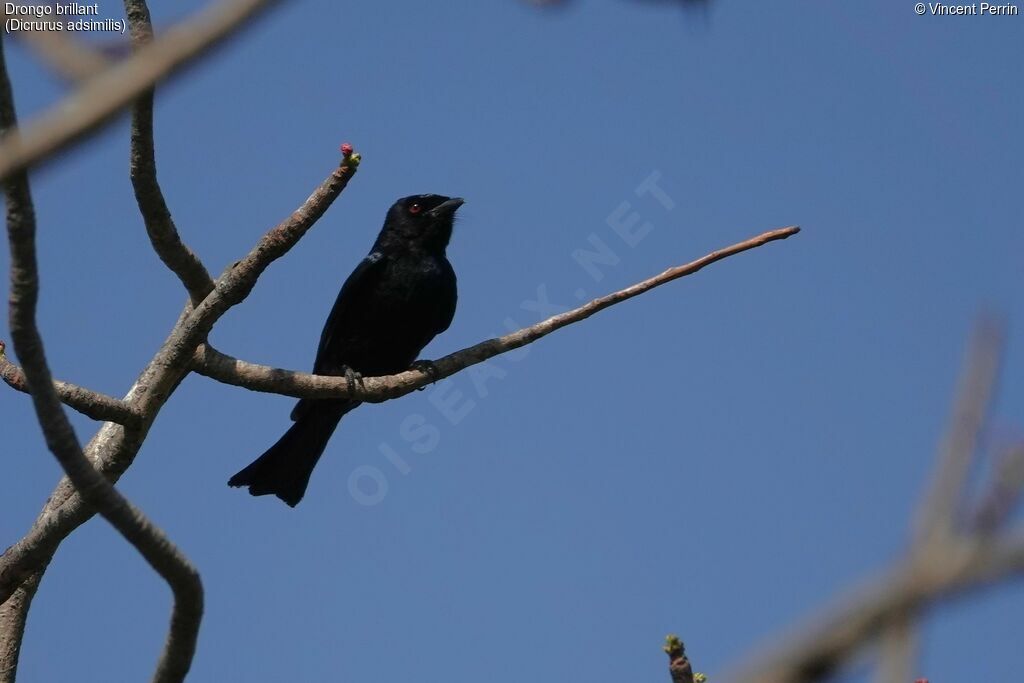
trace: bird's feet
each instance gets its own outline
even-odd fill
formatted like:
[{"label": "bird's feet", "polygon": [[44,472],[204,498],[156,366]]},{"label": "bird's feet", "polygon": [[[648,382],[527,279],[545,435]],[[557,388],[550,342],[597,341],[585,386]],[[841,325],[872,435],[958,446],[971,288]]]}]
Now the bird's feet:
[{"label": "bird's feet", "polygon": [[360,389],[365,389],[364,379],[362,374],[354,370],[348,366],[344,366],[344,370],[343,375],[346,380],[349,393],[353,397],[355,396],[357,383]]},{"label": "bird's feet", "polygon": [[[434,362],[429,360],[417,360],[410,365],[411,369],[418,370],[428,375],[431,383],[437,382],[439,372]],[[427,387],[423,386],[416,390],[421,391]]]}]

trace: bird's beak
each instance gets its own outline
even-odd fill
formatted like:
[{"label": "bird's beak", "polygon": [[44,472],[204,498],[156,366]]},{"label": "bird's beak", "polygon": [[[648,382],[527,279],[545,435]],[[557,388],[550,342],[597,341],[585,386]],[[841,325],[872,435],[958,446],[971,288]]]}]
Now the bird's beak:
[{"label": "bird's beak", "polygon": [[430,211],[429,213],[434,216],[451,216],[465,201],[464,199],[456,197],[447,200]]}]

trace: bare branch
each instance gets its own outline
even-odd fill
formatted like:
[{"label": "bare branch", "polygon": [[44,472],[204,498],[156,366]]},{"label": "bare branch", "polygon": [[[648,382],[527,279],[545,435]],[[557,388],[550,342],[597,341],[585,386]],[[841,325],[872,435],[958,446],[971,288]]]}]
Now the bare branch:
[{"label": "bare branch", "polygon": [[77,82],[83,81],[101,72],[110,66],[111,62],[103,53],[90,47],[75,38],[73,33],[67,32],[40,30],[26,30],[22,29],[15,32],[16,36],[30,46],[55,72],[68,81]]},{"label": "bare branch", "polygon": [[881,638],[878,669],[875,680],[879,683],[911,683],[918,654],[918,632],[915,615],[907,614],[892,621]]},{"label": "bare branch", "polygon": [[[918,533],[906,557],[892,569],[812,620],[811,624],[775,650],[751,659],[731,681],[738,683],[811,683],[834,671],[871,640],[882,637],[882,681],[902,679],[912,665],[914,653],[914,618],[926,609],[943,600],[1011,576],[1024,575],[1024,529],[1008,534],[977,533],[971,525],[959,530],[954,524],[957,511],[962,507],[967,496],[964,483],[977,447],[977,440],[986,422],[1000,356],[1001,336],[991,323],[978,326],[965,366],[946,441],[939,453],[935,483],[926,495]],[[1016,474],[1003,482],[1017,487],[1012,498],[1019,496],[1024,479]]]},{"label": "bare branch", "polygon": [[[131,430],[109,422],[104,425],[86,447],[86,453],[97,469],[114,483],[131,464],[159,411],[189,370],[195,349],[223,313],[248,295],[260,275],[272,261],[287,253],[341,194],[358,167],[359,154],[346,154],[341,163],[299,208],[265,235],[245,258],[227,271],[217,282],[215,289],[196,310],[186,306],[167,339],[136,381],[125,400],[142,415],[142,422]],[[39,576],[63,539],[95,514],[69,480],[61,480],[29,532],[0,556],[0,602],[6,601],[21,583]]]},{"label": "bare branch", "polygon": [[[450,376],[466,368],[531,343],[559,329],[581,321],[604,309],[632,298],[661,285],[692,274],[717,261],[777,240],[785,239],[799,232],[799,227],[793,226],[770,231],[711,253],[687,264],[668,269],[658,275],[613,293],[593,300],[573,310],[553,316],[536,324],[498,338],[490,339],[446,356],[433,362],[433,373],[414,368],[392,376],[367,378],[356,387],[355,397],[362,401],[379,402],[399,397],[437,380]],[[256,391],[275,393],[302,398],[348,398],[352,393],[345,378],[315,375],[250,363],[221,353],[206,343],[197,349],[192,365],[196,372],[222,382]]]},{"label": "bare branch", "polygon": [[1018,533],[1008,539],[990,543],[951,542],[946,561],[928,568],[916,563],[905,563],[892,572],[876,579],[865,588],[851,593],[836,606],[825,611],[785,644],[748,662],[737,675],[725,677],[732,683],[810,683],[833,671],[866,642],[879,635],[883,628],[902,615],[1011,576],[1024,574],[1024,533]]},{"label": "bare branch", "polygon": [[[923,498],[909,555],[910,561],[922,566],[943,562],[949,540],[956,531],[957,514],[965,499],[965,484],[973,462],[979,453],[978,442],[988,414],[998,370],[1002,334],[993,322],[987,321],[977,327],[968,352],[947,434],[940,450],[936,472],[931,488]],[[917,636],[916,613],[909,612],[894,615],[881,634],[878,680],[882,683],[910,680],[917,650]]]},{"label": "bare branch", "polygon": [[954,530],[958,508],[963,499],[964,487],[992,399],[999,367],[1003,338],[1001,329],[992,321],[985,321],[978,326],[971,342],[946,435],[940,451],[938,468],[930,489],[924,498],[919,517],[916,542],[922,549],[952,534]]},{"label": "bare branch", "polygon": [[994,475],[987,491],[975,510],[972,528],[978,533],[984,535],[993,533],[1003,526],[1020,500],[1024,487],[1024,444],[1018,444],[997,456]]},{"label": "bare branch", "polygon": [[15,683],[17,675],[19,656],[29,609],[38,587],[38,578],[34,577],[23,583],[8,601],[0,605],[0,683]]},{"label": "bare branch", "polygon": [[[154,91],[150,89],[142,93],[135,102],[132,112],[130,174],[137,203],[151,242],[160,259],[183,283],[191,298],[194,307],[213,289],[213,282],[206,268],[190,248],[182,242],[169,211],[157,178],[153,132]],[[153,34],[149,10],[145,0],[124,0],[125,7],[134,47],[137,52],[152,41]]]},{"label": "bare branch", "polygon": [[[54,388],[61,402],[75,410],[95,420],[116,422],[125,425],[136,424],[141,417],[126,403],[116,398],[59,380],[53,380]],[[30,393],[23,371],[6,357],[4,341],[0,340],[0,378],[12,388],[26,394]]]},{"label": "bare branch", "polygon": [[[203,596],[198,574],[185,557],[145,515],[129,503],[86,458],[59,401],[46,360],[43,344],[35,319],[39,288],[35,246],[35,216],[26,171],[20,171],[5,178],[4,189],[7,208],[7,229],[11,257],[10,330],[13,343],[18,354],[47,445],[89,506],[103,515],[168,583],[175,595],[169,634],[153,680],[169,683],[184,680],[194,653],[202,611]],[[0,128],[6,131],[16,127],[13,99],[0,39]],[[15,619],[14,627],[24,627],[24,616],[7,612],[6,617]]]},{"label": "bare branch", "polygon": [[[271,263],[286,254],[322,216],[344,189],[357,170],[361,157],[355,153],[348,153],[343,158],[340,166],[332,172],[298,209],[263,236],[245,257],[228,268],[217,280],[215,292],[203,302],[185,322],[185,327],[193,326],[201,329],[202,336],[230,308],[241,302],[249,295],[260,276]],[[201,340],[193,334],[195,343],[188,354],[183,354],[181,358],[187,364],[191,354]]]},{"label": "bare branch", "polygon": [[23,130],[7,132],[0,140],[0,179],[31,167],[96,130],[141,94],[235,32],[259,12],[275,4],[280,0],[224,0],[198,13],[197,17],[169,29],[163,37],[147,46],[132,57],[113,66],[95,77]]},{"label": "bare branch", "polygon": [[669,672],[672,683],[695,683],[695,677],[692,670],[692,666],[685,652],[685,646],[678,636],[671,634],[666,637],[666,642],[662,649],[669,656]]}]

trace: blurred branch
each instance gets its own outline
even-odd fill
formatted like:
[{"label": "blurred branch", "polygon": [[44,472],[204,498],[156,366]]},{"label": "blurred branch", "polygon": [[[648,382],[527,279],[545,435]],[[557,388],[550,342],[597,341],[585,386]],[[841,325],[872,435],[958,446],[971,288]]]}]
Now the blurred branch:
[{"label": "blurred branch", "polygon": [[851,592],[834,607],[825,610],[788,642],[771,651],[752,658],[737,674],[726,678],[733,683],[808,683],[816,681],[837,670],[848,658],[882,632],[884,627],[904,614],[1015,575],[1024,574],[1024,528],[996,542],[970,542],[962,540],[948,543],[948,558],[939,564],[930,567],[911,562],[899,563],[896,568],[872,581],[864,588]]},{"label": "blurred branch", "polygon": [[[71,425],[62,409],[46,360],[42,339],[36,324],[36,309],[39,287],[35,242],[36,225],[27,172],[21,171],[5,177],[4,190],[7,209],[7,228],[10,251],[11,290],[10,295],[10,331],[47,445],[87,504],[97,511],[130,542],[172,589],[174,597],[170,630],[153,680],[170,683],[184,680],[194,654],[202,612],[203,594],[198,574],[185,557],[143,513],[132,505],[94,468],[83,452]],[[7,131],[17,126],[13,99],[0,37],[0,129]],[[24,616],[6,612],[5,617],[12,619],[11,628],[24,629]]]},{"label": "blurred branch", "polygon": [[531,343],[559,329],[581,321],[604,309],[637,296],[666,283],[695,273],[715,262],[774,241],[785,239],[799,232],[799,227],[792,226],[770,231],[716,251],[689,263],[669,269],[655,276],[618,291],[593,300],[577,308],[551,317],[536,324],[497,338],[487,340],[432,362],[430,371],[412,369],[388,377],[368,377],[351,388],[344,377],[321,376],[249,363],[221,353],[207,343],[197,348],[192,368],[198,373],[225,383],[257,391],[275,393],[304,398],[337,398],[353,396],[361,401],[380,402],[402,396],[430,383],[450,376],[466,368]]},{"label": "blurred branch", "polygon": [[146,46],[130,58],[115,64],[87,81],[76,92],[20,130],[8,130],[0,139],[0,181],[14,173],[31,167],[96,130],[143,93],[235,32],[259,12],[274,4],[279,0],[223,0],[203,10],[194,18],[172,27],[159,39]]},{"label": "blurred branch", "polygon": [[[914,541],[907,555],[887,572],[823,612],[787,642],[751,660],[730,680],[736,683],[808,683],[827,677],[875,639],[881,639],[880,680],[890,683],[906,680],[913,663],[916,637],[913,621],[917,615],[943,600],[1012,576],[1024,575],[1024,528],[997,534],[991,525],[956,525],[956,511],[969,506],[965,484],[988,415],[1001,354],[1002,337],[997,326],[988,322],[979,324],[969,350],[954,409],[939,456],[934,483],[925,496]],[[1019,497],[1024,480],[1020,462],[1012,462],[1010,476],[996,479],[1003,486],[1015,486],[1011,498]],[[1006,515],[995,515],[991,519],[1005,521]]]},{"label": "blurred branch", "polygon": [[[193,306],[198,305],[213,288],[214,284],[206,268],[190,248],[183,243],[174,223],[157,179],[153,131],[154,89],[150,88],[139,95],[132,109],[131,136],[130,175],[137,203],[151,242],[160,259],[183,283],[190,296]],[[137,53],[153,41],[153,33],[149,10],[145,0],[124,0],[133,45]]]},{"label": "blurred branch", "polygon": [[[979,447],[979,441],[991,403],[997,376],[1002,339],[1001,332],[993,321],[985,321],[977,326],[966,361],[955,404],[939,454],[936,474],[929,490],[923,498],[914,534],[914,541],[909,553],[920,565],[942,560],[933,556],[945,552],[945,541],[955,533],[958,512],[963,504],[966,482]],[[910,681],[917,654],[917,614],[909,612],[893,618],[880,636],[878,683]]]},{"label": "blurred branch", "polygon": [[[116,422],[125,425],[136,424],[140,416],[124,401],[72,384],[54,379],[54,388],[60,401],[75,410],[95,420]],[[21,368],[10,362],[6,356],[4,342],[0,340],[0,378],[12,388],[26,394],[30,393],[27,381]]]},{"label": "blurred branch", "polygon": [[923,549],[954,533],[958,509],[963,503],[965,482],[970,470],[993,398],[1003,341],[1002,329],[993,321],[989,320],[979,324],[975,331],[940,454],[936,474],[922,505],[916,543]]},{"label": "blurred branch", "polygon": [[973,516],[973,528],[980,534],[989,534],[995,532],[1006,523],[1014,509],[1019,504],[1024,488],[1024,444],[1017,444],[999,455],[996,460],[994,475],[986,493],[982,497]]},{"label": "blurred branch", "polygon": [[908,683],[912,681],[917,661],[919,636],[915,616],[908,613],[893,620],[880,638],[879,661],[876,678],[877,683]]},{"label": "blurred branch", "polygon": [[82,82],[101,72],[111,65],[111,61],[101,52],[76,39],[74,33],[55,31],[25,30],[16,30],[14,35],[25,43],[63,79],[73,82]]}]

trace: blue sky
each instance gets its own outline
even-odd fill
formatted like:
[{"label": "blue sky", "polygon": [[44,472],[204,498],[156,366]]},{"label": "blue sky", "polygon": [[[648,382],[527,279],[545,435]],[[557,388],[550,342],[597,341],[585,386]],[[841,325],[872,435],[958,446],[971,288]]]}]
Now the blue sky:
[{"label": "blue sky", "polygon": [[[979,311],[999,311],[1009,320],[1008,355],[990,442],[1003,445],[1024,435],[1024,339],[1022,202],[1024,17],[918,17],[909,1],[718,3],[702,21],[660,4],[581,0],[560,11],[543,11],[512,0],[406,2],[298,2],[287,5],[158,95],[156,139],[160,179],[181,233],[217,273],[303,200],[337,162],[337,144],[350,139],[365,156],[358,177],[312,233],[266,273],[251,297],[223,319],[211,338],[224,352],[283,367],[309,369],[321,326],[341,282],[372,244],[388,206],[397,196],[430,191],[466,197],[450,252],[462,288],[455,323],[425,351],[432,358],[539,319],[538,296],[564,308],[765,230],[799,222],[801,235],[728,260],[492,362],[487,381],[463,373],[442,386],[346,416],[298,509],[226,488],[225,481],[286,429],[291,401],[189,378],[163,411],[121,489],[167,531],[203,572],[208,605],[192,680],[640,681],[666,678],[661,639],[680,632],[698,669],[712,675],[906,547],[907,523],[932,466],[969,330]],[[56,376],[122,395],[169,330],[184,298],[179,284],[151,252],[130,191],[126,120],[34,174],[43,288],[39,316]],[[23,652],[21,681],[129,681],[148,677],[164,637],[170,594],[138,556],[102,521],[93,520],[63,544],[37,598]],[[935,681],[1016,679],[1024,590],[1016,584],[944,607],[927,620],[921,673]],[[0,480],[0,546],[12,543],[27,529],[59,475],[24,396],[0,390],[8,476]],[[6,45],[22,118],[56,101],[62,90],[20,47]],[[631,247],[608,224],[625,201],[651,228]],[[618,257],[595,278],[572,257],[597,238]],[[153,3],[158,28],[196,8],[191,2]],[[673,207],[635,191],[654,172]],[[370,504],[349,490],[352,481],[373,493],[367,471],[387,483]],[[427,424],[436,438],[429,449],[405,439],[409,427]],[[95,425],[73,415],[83,441]]]}]

